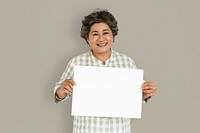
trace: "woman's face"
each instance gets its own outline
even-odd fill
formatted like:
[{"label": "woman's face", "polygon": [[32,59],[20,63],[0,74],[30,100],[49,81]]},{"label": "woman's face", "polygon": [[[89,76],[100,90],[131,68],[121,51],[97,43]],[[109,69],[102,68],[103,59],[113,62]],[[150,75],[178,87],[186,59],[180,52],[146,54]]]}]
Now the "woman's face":
[{"label": "woman's face", "polygon": [[108,56],[109,56],[108,59],[110,56],[111,51],[110,50],[112,46],[113,42],[113,35],[111,30],[109,26],[105,23],[101,22],[102,23],[96,23],[92,25],[90,30],[88,40],[87,40],[89,44],[89,45],[91,48],[93,53],[96,58],[100,57],[100,59],[103,55],[103,57]]}]

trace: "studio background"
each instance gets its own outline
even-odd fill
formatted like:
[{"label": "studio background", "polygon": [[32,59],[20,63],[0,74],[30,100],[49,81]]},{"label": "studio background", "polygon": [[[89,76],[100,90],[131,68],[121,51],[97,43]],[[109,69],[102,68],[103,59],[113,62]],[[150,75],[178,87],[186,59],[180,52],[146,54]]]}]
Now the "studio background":
[{"label": "studio background", "polygon": [[83,1],[72,0],[0,0],[0,87],[1,91],[0,96],[0,133],[72,133],[71,100],[66,101],[59,104],[53,103],[53,89],[56,81],[58,81],[68,62],[72,57],[88,51],[89,48],[83,39],[80,38],[81,19],[96,8],[106,8],[117,18],[119,25],[119,32],[114,44],[114,50],[125,54],[134,59],[138,67],[144,70],[145,81],[155,81],[159,89],[157,95],[146,104],[143,105],[142,119],[132,119],[132,133],[200,133],[200,127],[199,125],[200,121],[200,90],[199,86],[200,80],[200,58],[200,1],[196,0],[126,0],[122,1],[106,0],[85,0]]}]

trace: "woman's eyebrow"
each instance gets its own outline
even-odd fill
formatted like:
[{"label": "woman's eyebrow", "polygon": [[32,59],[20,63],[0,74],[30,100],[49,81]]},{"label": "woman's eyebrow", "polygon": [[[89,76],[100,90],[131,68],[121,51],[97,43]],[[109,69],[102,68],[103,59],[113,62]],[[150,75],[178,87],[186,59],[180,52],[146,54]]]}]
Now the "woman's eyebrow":
[{"label": "woman's eyebrow", "polygon": [[95,30],[90,33],[97,32],[99,32]]},{"label": "woman's eyebrow", "polygon": [[109,29],[105,29],[102,31],[109,31]]},{"label": "woman's eyebrow", "polygon": [[[98,32],[97,30],[93,30],[95,31],[91,31],[91,33]],[[104,29],[101,31],[109,31],[109,29]]]}]

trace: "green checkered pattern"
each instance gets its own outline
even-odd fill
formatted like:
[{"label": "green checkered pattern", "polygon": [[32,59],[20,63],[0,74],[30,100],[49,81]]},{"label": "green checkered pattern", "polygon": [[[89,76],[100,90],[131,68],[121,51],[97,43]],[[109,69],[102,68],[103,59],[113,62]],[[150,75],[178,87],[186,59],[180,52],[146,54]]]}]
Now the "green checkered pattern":
[{"label": "green checkered pattern", "polygon": [[[102,117],[98,117],[78,116],[74,116],[73,125],[73,133],[131,133],[130,122],[130,118],[120,118]],[[135,62],[129,57],[125,55],[112,50],[111,57],[104,63],[106,64],[102,64],[102,62],[96,59],[93,55],[91,51],[88,52],[78,56],[71,59],[61,77],[60,81],[56,83],[54,90],[54,94],[55,93],[57,89],[65,79],[73,79],[74,65],[85,66],[105,67],[122,68],[126,68],[135,69],[136,67]],[[71,97],[70,93],[63,101]],[[61,102],[59,101],[55,99],[55,102]]]}]

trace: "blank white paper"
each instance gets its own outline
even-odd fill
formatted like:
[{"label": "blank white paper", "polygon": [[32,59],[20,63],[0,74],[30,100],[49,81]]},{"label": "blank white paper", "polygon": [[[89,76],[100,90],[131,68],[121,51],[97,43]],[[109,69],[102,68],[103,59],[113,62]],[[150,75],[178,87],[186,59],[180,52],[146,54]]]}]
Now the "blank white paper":
[{"label": "blank white paper", "polygon": [[73,116],[88,116],[109,117],[113,117],[134,118],[141,118],[142,104],[142,94],[141,85],[143,82],[143,70],[139,69],[135,69],[113,68],[103,67],[81,66],[75,66],[74,73],[74,81],[76,82],[76,86],[74,86],[72,100],[72,112],[71,112]]}]

